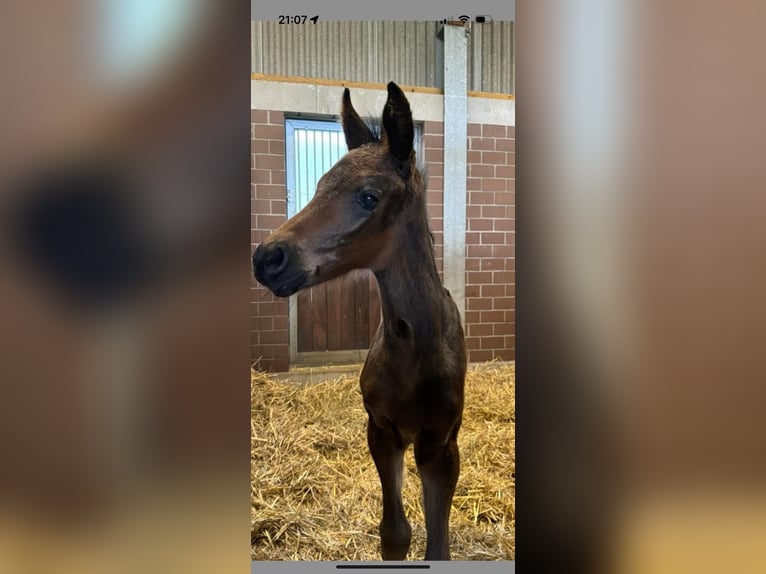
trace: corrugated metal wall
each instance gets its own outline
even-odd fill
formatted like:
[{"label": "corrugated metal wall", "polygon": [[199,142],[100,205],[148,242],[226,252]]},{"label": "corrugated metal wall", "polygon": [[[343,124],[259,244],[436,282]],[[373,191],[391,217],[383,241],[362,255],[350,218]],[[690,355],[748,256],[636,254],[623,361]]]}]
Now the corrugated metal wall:
[{"label": "corrugated metal wall", "polygon": [[[282,25],[272,21],[252,21],[252,72],[271,75],[294,76],[364,82],[385,83],[392,80],[405,85],[443,88],[441,42],[436,38],[440,25],[436,22],[320,22],[316,24]],[[513,94],[514,90],[513,39],[513,22],[468,23],[468,82],[469,90]]]}]

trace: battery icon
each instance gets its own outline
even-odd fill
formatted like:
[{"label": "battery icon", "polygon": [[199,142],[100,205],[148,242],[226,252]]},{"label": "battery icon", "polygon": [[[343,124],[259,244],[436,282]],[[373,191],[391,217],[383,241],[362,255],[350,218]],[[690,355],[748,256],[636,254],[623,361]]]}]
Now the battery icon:
[{"label": "battery icon", "polygon": [[479,15],[475,17],[475,21],[478,23],[483,23],[490,22],[493,20],[491,16],[487,15]]}]

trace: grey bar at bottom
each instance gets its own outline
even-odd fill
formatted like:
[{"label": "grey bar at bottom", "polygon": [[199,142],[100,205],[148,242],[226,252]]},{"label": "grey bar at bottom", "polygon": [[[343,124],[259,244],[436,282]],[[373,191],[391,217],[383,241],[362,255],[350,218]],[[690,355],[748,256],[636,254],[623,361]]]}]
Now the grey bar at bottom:
[{"label": "grey bar at bottom", "polygon": [[455,573],[476,572],[483,574],[515,573],[515,561],[455,561],[433,562],[344,562],[318,561],[314,562],[306,561],[252,561],[251,574],[263,574],[295,572],[310,574],[315,573],[319,574],[365,572],[405,572],[409,571],[420,572],[426,571],[430,573]]}]

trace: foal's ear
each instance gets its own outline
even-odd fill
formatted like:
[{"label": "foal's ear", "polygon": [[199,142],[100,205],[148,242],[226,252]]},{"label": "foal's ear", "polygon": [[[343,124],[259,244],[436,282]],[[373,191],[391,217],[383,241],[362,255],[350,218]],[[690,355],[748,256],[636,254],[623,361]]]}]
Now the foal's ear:
[{"label": "foal's ear", "polygon": [[350,93],[349,89],[345,88],[343,95],[341,115],[343,128],[348,150],[352,150],[362,145],[376,141],[375,137],[365,122],[359,116],[351,104]]},{"label": "foal's ear", "polygon": [[394,82],[390,82],[387,87],[388,91],[388,98],[385,105],[382,118],[383,131],[390,154],[400,161],[408,163],[413,152],[414,128],[410,106],[403,92]]}]

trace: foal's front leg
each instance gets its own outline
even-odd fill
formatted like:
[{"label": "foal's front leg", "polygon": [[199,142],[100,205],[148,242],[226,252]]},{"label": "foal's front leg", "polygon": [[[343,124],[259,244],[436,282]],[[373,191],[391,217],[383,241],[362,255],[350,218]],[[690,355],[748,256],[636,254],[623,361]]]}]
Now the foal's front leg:
[{"label": "foal's front leg", "polygon": [[449,520],[451,505],[459,474],[459,452],[455,433],[446,443],[424,433],[415,444],[415,457],[423,488],[423,497],[427,536],[425,560],[450,560],[449,537]]},{"label": "foal's front leg", "polygon": [[381,538],[381,552],[383,560],[404,560],[409,549],[411,538],[411,528],[405,516],[401,499],[403,458],[406,447],[391,430],[377,427],[370,416],[368,423],[368,446],[379,474],[382,487],[383,503],[383,515],[379,530]]}]

